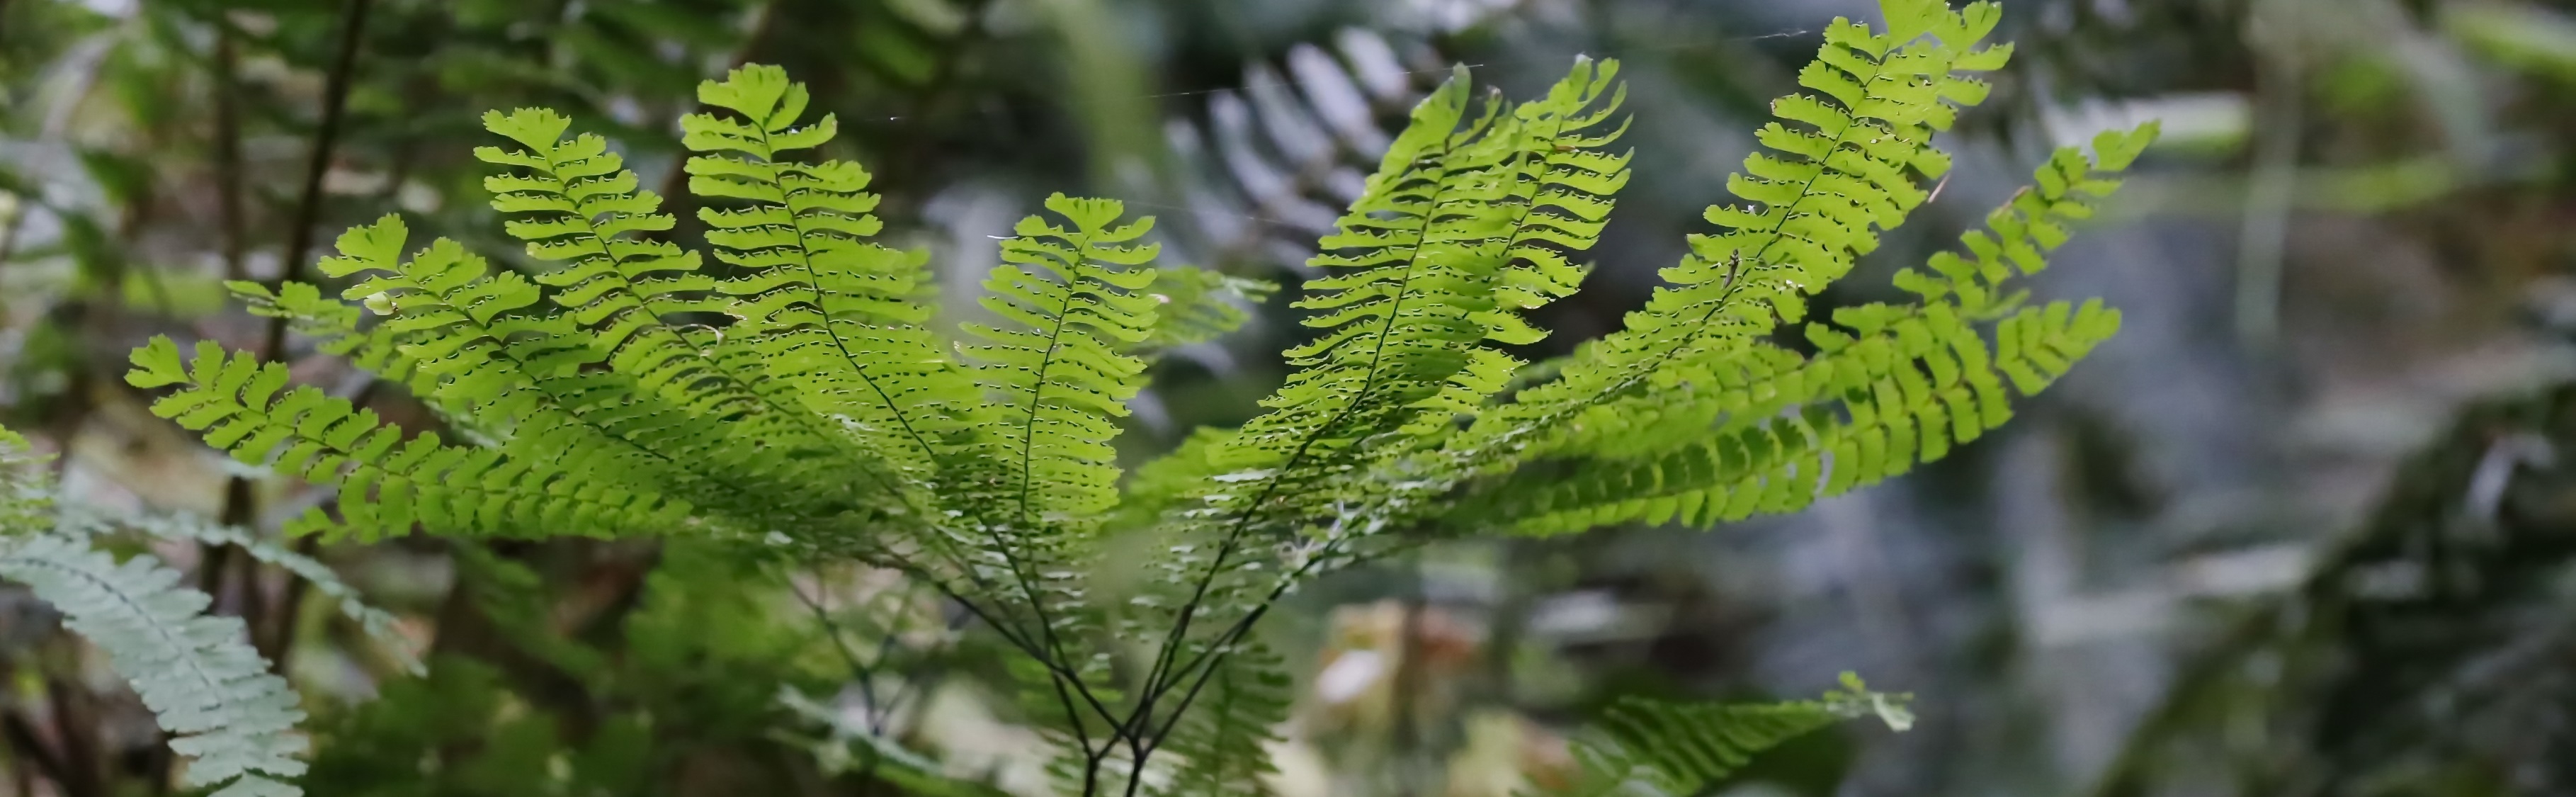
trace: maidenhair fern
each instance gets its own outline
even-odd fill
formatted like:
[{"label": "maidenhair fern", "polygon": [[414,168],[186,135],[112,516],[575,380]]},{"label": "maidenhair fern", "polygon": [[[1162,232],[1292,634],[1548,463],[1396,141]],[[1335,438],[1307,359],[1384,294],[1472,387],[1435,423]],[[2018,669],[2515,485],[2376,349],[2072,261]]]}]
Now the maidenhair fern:
[{"label": "maidenhair fern", "polygon": [[292,732],[303,717],[296,695],[249,644],[241,619],[207,614],[210,597],[180,583],[182,575],[146,554],[120,560],[90,544],[98,522],[86,517],[57,517],[52,484],[27,453],[24,439],[0,429],[0,477],[8,490],[0,509],[0,577],[21,584],[65,615],[64,625],[103,650],[171,737],[170,749],[192,759],[185,776],[190,786],[220,786],[216,797],[294,797],[302,792],[283,781],[303,774],[302,740]]},{"label": "maidenhair fern", "polygon": [[[1054,197],[1016,227],[979,299],[983,320],[953,335],[934,326],[926,256],[883,246],[864,167],[819,155],[838,129],[779,68],[749,65],[699,89],[706,112],[683,118],[686,176],[709,247],[701,254],[653,236],[674,223],[605,141],[545,108],[486,114],[492,203],[524,251],[480,254],[453,240],[414,241],[398,216],[349,231],[322,272],[345,281],[335,305],[315,285],[237,286],[248,302],[416,393],[460,430],[455,440],[400,430],[246,356],[158,339],[136,352],[133,385],[173,389],[152,407],[237,457],[337,488],[336,504],[296,528],[351,535],[686,535],[888,566],[945,595],[1014,650],[1023,702],[1064,748],[1057,771],[1077,794],[1260,792],[1260,746],[1281,710],[1280,680],[1252,630],[1274,601],[1326,572],[1441,536],[1494,530],[1545,535],[1621,523],[1707,523],[1791,510],[1935,460],[1997,425],[2117,328],[2116,310],[2027,300],[2010,279],[2036,271],[2154,135],[2152,126],[2060,151],[1957,252],[1897,276],[1914,301],[1811,311],[1811,303],[1925,202],[1951,163],[1933,139],[1988,91],[1973,75],[2002,67],[2011,48],[1982,42],[2000,14],[1992,3],[1882,0],[1883,28],[1838,19],[1771,123],[1686,256],[1621,330],[1541,366],[1504,351],[1546,336],[1525,314],[1574,292],[1631,168],[1616,62],[1578,59],[1564,80],[1524,103],[1474,90],[1463,67],[1421,103],[1318,254],[1295,302],[1312,337],[1284,353],[1294,372],[1241,428],[1199,431],[1173,453],[1122,475],[1112,442],[1155,357],[1243,323],[1239,302],[1267,286],[1155,260],[1152,222],[1113,200]],[[1845,711],[1832,702],[1752,712],[1625,708],[1595,767],[1685,791],[1773,739]]]}]

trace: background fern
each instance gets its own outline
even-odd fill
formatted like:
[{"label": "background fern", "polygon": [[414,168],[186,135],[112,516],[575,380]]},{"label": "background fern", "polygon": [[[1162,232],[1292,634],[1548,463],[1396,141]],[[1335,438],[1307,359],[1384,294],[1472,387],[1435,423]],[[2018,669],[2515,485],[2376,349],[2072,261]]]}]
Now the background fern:
[{"label": "background fern", "polygon": [[24,438],[0,429],[0,478],[7,482],[5,542],[0,542],[0,577],[25,585],[64,614],[64,626],[101,648],[170,735],[170,749],[191,759],[186,778],[190,786],[217,787],[220,797],[295,797],[303,792],[283,782],[305,772],[302,741],[292,733],[304,716],[294,692],[247,643],[240,619],[205,614],[211,598],[179,583],[183,575],[145,554],[122,560],[92,547],[81,523],[59,530],[51,515],[55,495],[47,477],[27,472],[43,461],[29,456]]}]

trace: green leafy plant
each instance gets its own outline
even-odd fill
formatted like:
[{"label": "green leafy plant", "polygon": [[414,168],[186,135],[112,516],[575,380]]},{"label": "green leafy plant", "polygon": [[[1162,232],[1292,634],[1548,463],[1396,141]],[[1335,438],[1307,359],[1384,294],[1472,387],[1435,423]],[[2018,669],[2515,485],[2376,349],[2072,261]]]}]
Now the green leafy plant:
[{"label": "green leafy plant", "polygon": [[[31,455],[23,437],[0,429],[0,561],[0,577],[23,585],[64,614],[64,625],[105,652],[171,738],[170,749],[192,759],[185,779],[190,786],[218,786],[217,797],[283,797],[302,793],[285,782],[305,772],[302,740],[289,733],[304,716],[294,691],[245,640],[245,626],[239,618],[209,614],[210,596],[180,583],[181,574],[147,553],[118,558],[96,543],[101,536],[134,529],[164,539],[251,542],[241,530],[179,518],[108,513],[95,507],[61,504],[42,459]],[[390,635],[384,613],[357,602],[352,591],[319,562],[271,545],[252,543],[255,554],[304,574],[372,632]]]},{"label": "green leafy plant", "polygon": [[[687,182],[710,248],[702,254],[654,237],[675,223],[603,140],[544,108],[486,114],[492,202],[526,249],[504,269],[448,238],[417,246],[397,216],[349,231],[322,266],[364,314],[306,285],[236,287],[250,302],[414,392],[451,424],[456,440],[404,432],[249,355],[159,338],[134,353],[130,384],[171,390],[152,407],[240,459],[338,487],[336,503],[295,521],[296,531],[368,539],[418,532],[458,536],[683,536],[891,568],[940,593],[1008,644],[1025,705],[1063,750],[1054,771],[1073,794],[1197,794],[1256,790],[1284,684],[1253,630],[1276,601],[1323,574],[1444,536],[1492,532],[1548,534],[1628,522],[1703,524],[1798,508],[1936,459],[2010,417],[2010,393],[2035,394],[2118,327],[2099,302],[2032,304],[2010,281],[2037,270],[2153,136],[2152,126],[2060,151],[1956,253],[1897,274],[1912,303],[1846,306],[1814,318],[1808,304],[1925,202],[1950,161],[1930,140],[1987,91],[1972,75],[2004,65],[2010,46],[1981,44],[2000,13],[1992,3],[1883,0],[1884,29],[1838,19],[1761,139],[1703,236],[1623,329],[1537,368],[1500,349],[1545,337],[1523,314],[1574,292],[1628,170],[1616,63],[1583,60],[1541,97],[1521,103],[1473,92],[1464,68],[1421,103],[1313,264],[1326,272],[1300,287],[1310,339],[1285,352],[1294,371],[1258,417],[1122,474],[1112,442],[1155,353],[1241,322],[1229,305],[1263,287],[1156,261],[1151,222],[1114,200],[1055,197],[1018,225],[958,335],[935,327],[924,255],[882,246],[863,167],[813,155],[838,129],[780,69],[749,65],[699,89],[706,112],[683,119]],[[1761,747],[1707,727],[1753,715],[1636,710],[1678,747],[1622,738],[1623,762],[1682,785],[1716,776],[1656,751]]]}]

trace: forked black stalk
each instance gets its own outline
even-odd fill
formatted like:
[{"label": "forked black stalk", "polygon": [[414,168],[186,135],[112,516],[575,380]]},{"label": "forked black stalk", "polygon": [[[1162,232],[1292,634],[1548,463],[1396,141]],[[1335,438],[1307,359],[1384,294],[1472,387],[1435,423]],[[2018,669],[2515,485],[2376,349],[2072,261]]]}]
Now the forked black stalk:
[{"label": "forked black stalk", "polygon": [[[1176,711],[1162,729],[1153,729],[1155,705],[1187,670],[1173,668],[1197,610],[1246,530],[1316,442],[1346,421],[1354,410],[1368,400],[1380,381],[1383,352],[1418,269],[1439,215],[1439,201],[1452,175],[1445,160],[1456,153],[1452,144],[1437,155],[1442,168],[1425,205],[1420,234],[1406,262],[1405,271],[1372,350],[1364,382],[1349,401],[1306,437],[1232,524],[1204,576],[1196,583],[1191,599],[1185,603],[1147,675],[1142,698],[1125,726],[1135,758],[1127,792],[1134,795],[1146,758],[1176,726],[1181,715]],[[1193,663],[1219,654],[1221,643],[1193,658]],[[1189,693],[1193,698],[1206,680],[1204,673]],[[1151,743],[1142,741],[1150,733]]]}]

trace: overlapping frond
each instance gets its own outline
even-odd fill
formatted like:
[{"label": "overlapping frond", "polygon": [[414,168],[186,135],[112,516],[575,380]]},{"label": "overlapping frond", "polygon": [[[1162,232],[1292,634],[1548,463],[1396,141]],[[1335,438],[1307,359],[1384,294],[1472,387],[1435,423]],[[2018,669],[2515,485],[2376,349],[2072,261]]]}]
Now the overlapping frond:
[{"label": "overlapping frond", "polygon": [[1528,534],[1575,531],[1616,522],[1708,524],[1764,512],[1785,512],[1945,457],[1955,444],[1972,441],[2012,416],[2007,387],[2025,397],[2035,395],[2118,329],[2119,314],[2096,301],[2026,306],[2007,281],[2046,267],[2046,255],[2068,238],[2067,224],[2087,217],[2120,183],[2107,175],[2125,169],[2156,134],[2153,124],[2097,137],[2094,163],[2075,147],[2063,148],[2038,169],[2036,183],[1988,216],[1987,228],[1962,236],[1970,259],[1949,251],[1933,255],[1930,274],[1901,270],[1896,282],[1922,299],[1912,305],[1869,304],[1835,310],[1832,323],[1810,321],[1805,330],[1818,353],[1806,357],[1768,343],[1751,343],[1699,390],[1658,402],[1635,402],[1593,409],[1582,416],[1586,437],[1566,447],[1586,454],[1572,460],[1569,474],[1545,466],[1523,471],[1494,492],[1492,515]]},{"label": "overlapping frond", "polygon": [[1251,318],[1250,310],[1275,292],[1277,285],[1266,281],[1242,278],[1205,269],[1182,266],[1163,266],[1151,292],[1160,306],[1150,333],[1132,348],[1145,357],[1176,347],[1210,341],[1237,330]]},{"label": "overlapping frond", "polygon": [[536,282],[553,288],[546,301],[561,307],[613,369],[670,406],[683,408],[692,423],[723,431],[722,452],[772,450],[782,460],[753,466],[781,470],[777,477],[803,489],[838,492],[857,484],[848,471],[869,467],[844,429],[823,426],[798,398],[792,382],[769,379],[744,341],[663,322],[663,314],[689,310],[717,281],[699,270],[700,257],[669,242],[642,238],[636,233],[670,229],[672,217],[659,212],[661,197],[637,189],[637,175],[595,133],[564,139],[570,120],[548,109],[522,109],[508,114],[486,113],[484,127],[517,143],[523,148],[477,147],[476,157],[511,170],[485,179],[494,209],[519,216],[506,224],[507,233],[527,242],[528,255],[563,267],[537,276]]},{"label": "overlapping frond", "polygon": [[738,319],[725,333],[759,354],[773,375],[799,387],[800,399],[812,410],[841,420],[908,479],[929,480],[936,455],[952,451],[946,438],[980,399],[976,387],[925,327],[928,285],[920,258],[869,241],[882,225],[871,213],[879,199],[865,190],[870,176],[858,164],[837,160],[804,163],[789,157],[829,141],[838,129],[830,114],[808,126],[797,126],[810,98],[777,67],[754,65],[732,71],[724,81],[701,84],[699,100],[732,114],[694,114],[683,118],[684,145],[699,153],[686,161],[691,193],[736,205],[699,210],[716,257],[742,274],[719,282],[707,307]]},{"label": "overlapping frond", "polygon": [[698,504],[758,511],[801,496],[774,496],[779,453],[758,447],[729,445],[721,419],[697,415],[644,389],[631,374],[596,367],[608,354],[571,314],[561,312],[533,282],[513,271],[494,271],[484,259],[441,237],[406,259],[400,256],[408,231],[398,216],[388,216],[371,225],[351,229],[340,241],[341,256],[322,260],[321,269],[332,276],[365,275],[342,295],[392,316],[386,323],[398,334],[417,333],[421,338],[406,349],[436,381],[434,396],[506,428],[506,449],[542,439],[548,446],[526,451],[542,459],[561,447],[602,469],[585,473],[586,479],[625,485],[636,491],[683,496]]},{"label": "overlapping frond", "polygon": [[1546,793],[1548,797],[1602,797],[1615,794],[1678,797],[1704,793],[1763,751],[1847,719],[1875,715],[1895,730],[1904,731],[1913,721],[1904,696],[1872,692],[1855,676],[1845,673],[1842,689],[1830,690],[1821,699],[1755,704],[1692,704],[1628,698],[1615,703],[1595,726],[1596,736],[1574,745],[1581,773],[1570,787]]},{"label": "overlapping frond", "polygon": [[143,388],[180,387],[151,405],[154,413],[204,435],[208,443],[251,465],[267,465],[315,483],[338,486],[339,527],[366,539],[407,533],[414,523],[439,534],[599,534],[648,532],[668,528],[689,510],[687,502],[633,490],[616,481],[589,477],[616,472],[603,447],[568,440],[572,427],[524,428],[502,449],[442,445],[434,432],[405,440],[400,428],[380,423],[372,410],[361,410],[312,386],[288,387],[288,368],[243,354],[228,354],[210,340],[198,343],[193,361],[184,362],[176,344],[164,336],[135,351],[127,382]]}]

